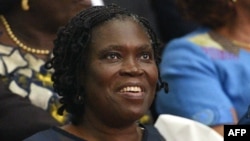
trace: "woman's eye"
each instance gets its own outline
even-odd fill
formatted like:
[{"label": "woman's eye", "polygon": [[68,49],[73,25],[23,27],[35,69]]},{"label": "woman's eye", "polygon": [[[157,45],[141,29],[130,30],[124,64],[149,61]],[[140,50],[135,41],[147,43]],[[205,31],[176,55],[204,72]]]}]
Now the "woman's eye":
[{"label": "woman's eye", "polygon": [[110,53],[108,54],[107,54],[106,58],[110,60],[113,59],[119,59],[120,57],[121,56],[117,53]]},{"label": "woman's eye", "polygon": [[141,59],[146,60],[152,59],[151,58],[152,55],[148,53],[144,53],[141,55]]}]

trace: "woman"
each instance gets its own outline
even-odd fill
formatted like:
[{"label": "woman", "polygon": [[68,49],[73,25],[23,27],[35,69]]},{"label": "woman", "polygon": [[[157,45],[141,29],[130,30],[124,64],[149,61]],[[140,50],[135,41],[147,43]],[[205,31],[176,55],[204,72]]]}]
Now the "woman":
[{"label": "woman", "polygon": [[164,50],[161,65],[160,63],[161,78],[169,83],[169,93],[167,96],[162,90],[157,97],[155,106],[158,114],[166,113],[181,116],[201,122],[213,128],[223,136],[223,124],[237,124],[239,119],[242,118],[249,105],[250,97],[250,67],[249,63],[250,57],[250,10],[250,0],[207,0],[203,1],[197,0],[178,0],[178,4],[188,18],[202,26],[186,36],[171,41]]},{"label": "woman", "polygon": [[71,0],[52,0],[0,0],[0,82],[0,109],[1,113],[0,118],[0,140],[11,141],[19,141],[38,131],[43,130],[51,126],[61,124],[65,122],[65,118],[56,114],[56,108],[58,105],[58,97],[52,89],[52,83],[50,79],[51,73],[50,71],[45,70],[43,66],[46,60],[51,56],[50,52],[51,52],[58,27],[66,24],[68,20],[81,10],[91,6],[90,0],[79,1]]},{"label": "woman", "polygon": [[[59,113],[66,111],[72,115],[71,122],[61,127],[56,127],[37,133],[24,141],[59,141],[63,140],[96,141],[102,140],[115,141],[115,140],[124,141],[137,141],[141,140],[146,141],[157,141],[164,140],[153,126],[145,126],[138,124],[138,120],[147,112],[154,98],[158,80],[158,65],[160,57],[158,53],[159,44],[157,39],[149,24],[145,19],[132,14],[125,10],[113,5],[103,6],[93,7],[79,13],[63,28],[59,32],[55,42],[55,47],[53,51],[54,57],[48,62],[47,67],[55,70],[52,79],[54,82],[54,87],[61,97],[62,106],[59,110]],[[158,85],[162,85],[161,80]]]}]

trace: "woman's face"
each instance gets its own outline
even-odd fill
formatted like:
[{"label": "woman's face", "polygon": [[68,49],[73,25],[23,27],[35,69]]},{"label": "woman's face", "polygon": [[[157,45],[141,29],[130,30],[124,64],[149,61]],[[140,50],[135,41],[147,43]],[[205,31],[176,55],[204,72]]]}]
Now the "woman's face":
[{"label": "woman's face", "polygon": [[157,79],[158,81],[158,72],[153,53],[153,49],[148,36],[142,27],[142,26],[130,19],[123,20],[112,20],[104,24],[95,28],[92,32],[92,40],[89,49],[87,62],[89,62],[86,72],[84,72],[82,77],[83,84],[86,94],[85,100],[86,105],[85,114],[91,113],[102,120],[111,122],[120,121],[114,119],[124,119],[130,121],[134,121],[140,118],[147,111],[151,104],[155,94]]}]

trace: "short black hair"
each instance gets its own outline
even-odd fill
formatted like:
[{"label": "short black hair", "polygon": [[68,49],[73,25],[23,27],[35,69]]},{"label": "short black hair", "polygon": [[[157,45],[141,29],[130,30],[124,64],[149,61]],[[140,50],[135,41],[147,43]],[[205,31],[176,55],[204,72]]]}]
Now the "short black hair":
[{"label": "short black hair", "polygon": [[84,97],[84,92],[80,86],[80,81],[78,78],[79,72],[85,69],[84,62],[80,61],[85,59],[87,52],[88,47],[91,40],[91,32],[95,27],[113,19],[126,18],[132,18],[144,27],[145,31],[149,36],[154,52],[157,68],[160,61],[160,50],[161,44],[152,28],[151,27],[148,21],[144,18],[134,14],[114,4],[104,6],[95,6],[87,9],[79,13],[69,21],[70,22],[63,27],[58,30],[57,38],[54,40],[53,58],[46,63],[46,66],[48,69],[53,68],[54,72],[52,76],[53,86],[56,92],[62,97],[60,101],[62,103],[62,107],[58,110],[59,114],[62,114],[64,110],[71,114],[73,118],[71,119],[72,123],[77,124],[79,119],[84,113],[84,104],[81,100],[81,97]]}]

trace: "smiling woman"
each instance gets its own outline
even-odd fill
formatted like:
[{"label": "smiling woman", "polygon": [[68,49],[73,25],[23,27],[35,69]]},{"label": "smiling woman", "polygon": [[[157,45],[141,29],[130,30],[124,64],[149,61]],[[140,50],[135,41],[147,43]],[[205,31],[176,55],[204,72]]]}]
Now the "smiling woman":
[{"label": "smiling woman", "polygon": [[158,66],[160,60],[159,49],[159,43],[154,33],[147,20],[131,13],[115,5],[110,5],[106,6],[96,6],[81,12],[74,17],[71,21],[60,30],[54,43],[55,47],[53,51],[54,56],[51,60],[47,62],[47,68],[54,68],[52,79],[54,83],[54,88],[61,97],[62,106],[59,110],[59,113],[66,111],[71,114],[71,123],[60,127],[55,127],[36,134],[24,141],[38,141],[51,140],[55,141],[66,140],[72,141],[77,139],[83,141],[87,140],[92,141],[102,140],[117,141],[163,141],[163,138],[153,126],[147,126],[139,124],[138,121],[148,110],[154,98],[156,91],[162,83],[159,79]]}]

